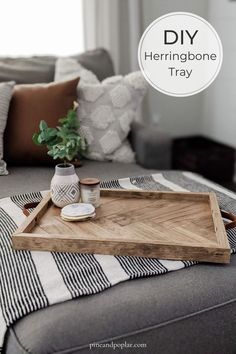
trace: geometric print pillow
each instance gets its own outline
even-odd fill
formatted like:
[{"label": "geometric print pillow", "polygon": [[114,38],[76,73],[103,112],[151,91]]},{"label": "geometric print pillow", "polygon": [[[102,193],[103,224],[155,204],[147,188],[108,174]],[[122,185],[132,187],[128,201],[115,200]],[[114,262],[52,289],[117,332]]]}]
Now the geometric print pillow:
[{"label": "geometric print pillow", "polygon": [[134,162],[134,154],[128,141],[127,137],[130,131],[132,122],[134,121],[142,101],[147,90],[147,83],[140,71],[123,76],[116,76],[108,78],[97,84],[84,84],[78,87],[78,99],[79,103],[78,114],[78,118],[80,122],[80,134],[85,137],[88,143],[88,151],[86,157],[92,160],[97,160],[102,161],[109,160],[129,163]]}]

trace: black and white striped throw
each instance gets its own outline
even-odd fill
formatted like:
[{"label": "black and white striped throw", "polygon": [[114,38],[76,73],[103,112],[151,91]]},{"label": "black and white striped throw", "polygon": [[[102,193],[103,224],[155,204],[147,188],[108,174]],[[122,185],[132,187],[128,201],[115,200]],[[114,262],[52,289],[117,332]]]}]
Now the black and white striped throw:
[{"label": "black and white striped throw", "polygon": [[[196,264],[195,262],[185,261],[172,261],[134,257],[77,254],[21,251],[14,251],[11,247],[11,235],[23,221],[25,217],[22,212],[23,204],[34,201],[39,201],[46,192],[38,192],[6,198],[0,200],[0,347],[2,347],[7,327],[12,325],[16,320],[36,310],[84,295],[88,295],[97,293],[120,282],[134,278],[155,275],[159,275]],[[188,172],[180,172],[168,171],[147,176],[115,180],[108,182],[103,182],[102,187],[109,188],[187,191],[199,192],[215,191],[221,208],[236,214],[236,194],[196,175]],[[233,254],[236,248],[236,229],[232,229],[227,232]]]}]

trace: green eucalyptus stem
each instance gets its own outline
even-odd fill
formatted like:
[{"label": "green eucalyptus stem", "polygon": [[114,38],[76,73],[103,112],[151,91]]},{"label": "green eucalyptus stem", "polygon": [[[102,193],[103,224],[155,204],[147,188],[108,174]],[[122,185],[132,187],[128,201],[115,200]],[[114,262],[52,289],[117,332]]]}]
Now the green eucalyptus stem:
[{"label": "green eucalyptus stem", "polygon": [[68,111],[66,116],[58,120],[58,126],[53,128],[47,126],[47,124],[45,121],[41,121],[39,125],[39,131],[33,135],[33,140],[35,144],[40,145],[46,145],[48,150],[48,155],[54,159],[58,159],[62,160],[65,166],[79,155],[83,156],[87,150],[87,144],[86,139],[79,134],[79,123],[77,115],[78,102],[74,102],[73,108]]}]

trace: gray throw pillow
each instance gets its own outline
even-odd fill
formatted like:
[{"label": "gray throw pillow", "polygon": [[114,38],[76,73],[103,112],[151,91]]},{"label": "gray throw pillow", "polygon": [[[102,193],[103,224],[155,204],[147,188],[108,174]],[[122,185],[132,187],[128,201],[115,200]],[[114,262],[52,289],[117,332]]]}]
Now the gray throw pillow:
[{"label": "gray throw pillow", "polygon": [[15,84],[15,82],[7,82],[3,83],[0,83],[0,175],[6,175],[9,173],[8,172],[6,168],[6,164],[3,160],[3,137],[7,121],[7,117],[9,108],[10,101],[12,96],[13,89]]},{"label": "gray throw pillow", "polygon": [[110,55],[108,51],[102,48],[95,48],[97,49],[89,50],[87,51],[78,55],[70,56],[73,58],[82,65],[86,69],[91,71],[96,75],[99,80],[102,80],[108,77],[115,75],[114,70],[113,63]]}]

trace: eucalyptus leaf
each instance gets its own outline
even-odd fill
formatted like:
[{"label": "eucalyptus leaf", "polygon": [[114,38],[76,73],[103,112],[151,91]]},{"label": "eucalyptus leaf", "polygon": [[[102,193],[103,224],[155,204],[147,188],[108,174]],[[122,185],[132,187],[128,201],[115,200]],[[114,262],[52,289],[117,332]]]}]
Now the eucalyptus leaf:
[{"label": "eucalyptus leaf", "polygon": [[46,122],[43,120],[41,120],[39,125],[39,129],[42,131],[46,129],[48,128],[46,127],[48,127]]},{"label": "eucalyptus leaf", "polygon": [[38,145],[46,145],[48,150],[48,155],[54,159],[58,159],[70,161],[79,156],[83,156],[83,155],[87,150],[87,143],[85,138],[81,136],[79,132],[78,133],[79,123],[77,113],[76,111],[78,104],[76,103],[73,108],[68,111],[66,116],[58,120],[58,127],[49,127],[45,121],[41,121],[39,125],[39,132],[35,133],[32,138],[34,143]]}]

